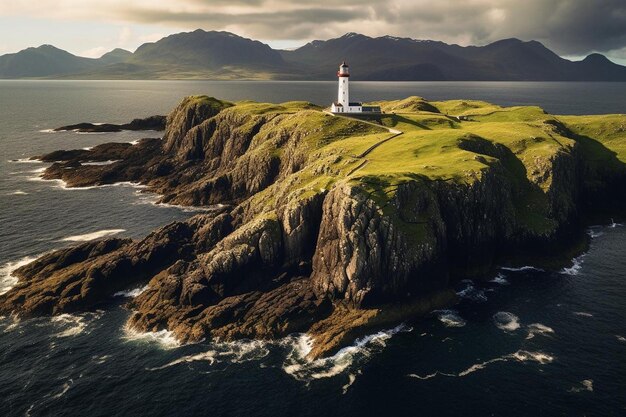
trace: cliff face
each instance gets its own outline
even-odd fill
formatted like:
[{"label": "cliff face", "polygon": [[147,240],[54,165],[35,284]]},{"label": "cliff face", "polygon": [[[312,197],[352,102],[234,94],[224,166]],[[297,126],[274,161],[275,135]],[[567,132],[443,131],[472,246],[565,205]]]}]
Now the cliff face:
[{"label": "cliff face", "polygon": [[[476,102],[410,103],[411,99],[386,104],[392,108],[415,109],[412,113],[381,116],[378,127],[350,119],[325,115],[312,105],[298,102],[276,105],[247,102],[233,104],[205,97],[186,98],[169,116],[164,138],[145,140],[136,145],[111,144],[84,151],[60,151],[40,158],[55,162],[45,173],[46,178],[61,178],[73,186],[121,181],[140,181],[164,196],[163,201],[181,204],[216,205],[213,211],[166,226],[140,241],[109,239],[53,252],[16,271],[20,283],[0,299],[0,313],[13,312],[23,315],[54,314],[91,308],[124,288],[147,283],[147,289],[130,303],[129,326],[146,331],[169,329],[182,341],[196,341],[207,337],[232,338],[275,338],[294,332],[311,332],[318,342],[312,355],[325,355],[358,333],[358,329],[404,319],[454,301],[449,284],[462,276],[484,275],[497,260],[519,247],[552,245],[589,207],[580,204],[581,197],[626,177],[622,155],[604,148],[607,163],[593,165],[588,162],[590,142],[555,118],[536,108],[504,108]],[[83,165],[84,161],[119,159],[115,164],[103,166]],[[390,140],[386,127],[402,130],[403,134]],[[618,128],[623,119],[616,115],[615,136],[624,139]],[[593,187],[585,179],[593,173]],[[592,149],[604,146],[598,140]]]}]

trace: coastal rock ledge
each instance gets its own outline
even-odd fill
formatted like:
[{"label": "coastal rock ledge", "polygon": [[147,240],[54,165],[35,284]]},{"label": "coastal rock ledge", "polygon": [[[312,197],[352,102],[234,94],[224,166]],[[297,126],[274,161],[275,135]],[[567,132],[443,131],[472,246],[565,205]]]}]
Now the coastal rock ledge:
[{"label": "coastal rock ledge", "polygon": [[161,195],[160,203],[205,206],[207,210],[188,219],[168,224],[140,240],[107,238],[53,251],[14,271],[19,283],[0,298],[0,313],[27,317],[85,311],[109,302],[116,292],[147,285],[146,289],[129,303],[129,327],[141,331],[170,330],[183,343],[206,339],[275,338],[306,331],[315,341],[310,358],[328,355],[365,332],[415,318],[457,301],[452,287],[459,279],[488,277],[496,265],[531,259],[548,265],[570,250],[586,220],[595,215],[623,216],[626,196],[626,117],[622,115],[582,116],[553,116],[536,107],[501,107],[478,101],[427,102],[419,97],[378,103],[386,113],[366,120],[328,115],[310,102],[272,104],[247,101],[232,103],[204,96],[186,97],[167,118],[163,139],[144,139],[136,144],[110,143],[87,150],[58,151],[36,158],[51,164],[42,177],[62,180],[71,187],[130,181],[146,185],[148,191]]}]

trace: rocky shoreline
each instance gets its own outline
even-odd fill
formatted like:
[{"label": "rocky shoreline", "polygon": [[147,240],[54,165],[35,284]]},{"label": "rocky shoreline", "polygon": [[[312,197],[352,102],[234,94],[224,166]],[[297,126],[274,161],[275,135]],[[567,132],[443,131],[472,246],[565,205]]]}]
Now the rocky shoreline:
[{"label": "rocky shoreline", "polygon": [[[70,188],[133,181],[162,196],[159,202],[191,206],[211,206],[214,210],[165,226],[139,241],[111,238],[54,251],[15,271],[20,282],[0,299],[0,314],[13,313],[26,317],[88,310],[108,301],[116,292],[147,283],[148,288],[129,303],[129,327],[142,331],[170,330],[181,342],[194,342],[208,338],[227,340],[246,338],[271,339],[305,331],[315,339],[310,358],[331,354],[365,331],[415,318],[456,302],[451,286],[461,278],[487,276],[499,262],[505,262],[521,252],[553,259],[590,214],[605,210],[624,214],[626,168],[619,154],[606,145],[604,137],[624,139],[623,117],[598,129],[600,140],[583,131],[590,122],[573,118],[569,123],[540,111],[501,109],[497,120],[485,104],[429,103],[417,98],[382,104],[384,110],[407,114],[383,116],[380,128],[351,119],[326,115],[311,103],[231,103],[201,96],[187,98],[169,115],[163,139],[144,139],[134,145],[118,143],[99,145],[90,150],[57,151],[37,158],[53,164],[42,174],[44,179],[62,179]],[[388,126],[405,132],[388,143]],[[434,165],[441,154],[449,153],[441,168]],[[396,150],[408,155],[406,163],[392,155]],[[523,138],[515,136],[522,127],[530,132]],[[91,165],[93,161],[116,161],[105,165]],[[384,163],[395,157],[392,168]],[[434,145],[438,152],[427,154]]]}]

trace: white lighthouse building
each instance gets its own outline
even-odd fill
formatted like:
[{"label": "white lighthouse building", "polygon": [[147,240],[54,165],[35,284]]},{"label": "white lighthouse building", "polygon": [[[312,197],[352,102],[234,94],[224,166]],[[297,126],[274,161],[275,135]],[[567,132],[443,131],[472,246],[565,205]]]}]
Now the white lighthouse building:
[{"label": "white lighthouse building", "polygon": [[336,102],[332,103],[331,108],[331,113],[380,113],[381,111],[379,107],[375,106],[363,106],[361,102],[350,102],[349,98],[349,67],[345,61],[339,66],[338,74],[338,97]]}]

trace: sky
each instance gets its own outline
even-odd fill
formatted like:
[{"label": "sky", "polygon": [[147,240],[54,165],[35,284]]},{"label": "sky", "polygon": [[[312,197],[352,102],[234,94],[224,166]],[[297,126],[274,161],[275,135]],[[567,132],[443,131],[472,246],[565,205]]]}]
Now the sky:
[{"label": "sky", "polygon": [[16,52],[27,47],[50,44],[78,55],[96,57],[117,47],[133,51],[142,43],[155,41],[169,34],[197,29],[230,31],[239,35],[263,41],[275,48],[295,48],[315,39],[331,39],[352,31],[373,36],[389,35],[419,39],[431,39],[463,45],[484,45],[500,39],[514,37],[524,40],[538,40],[560,55],[577,60],[593,52],[603,53],[615,62],[626,65],[626,0],[318,0],[314,1],[292,0],[0,0],[0,54]]}]

